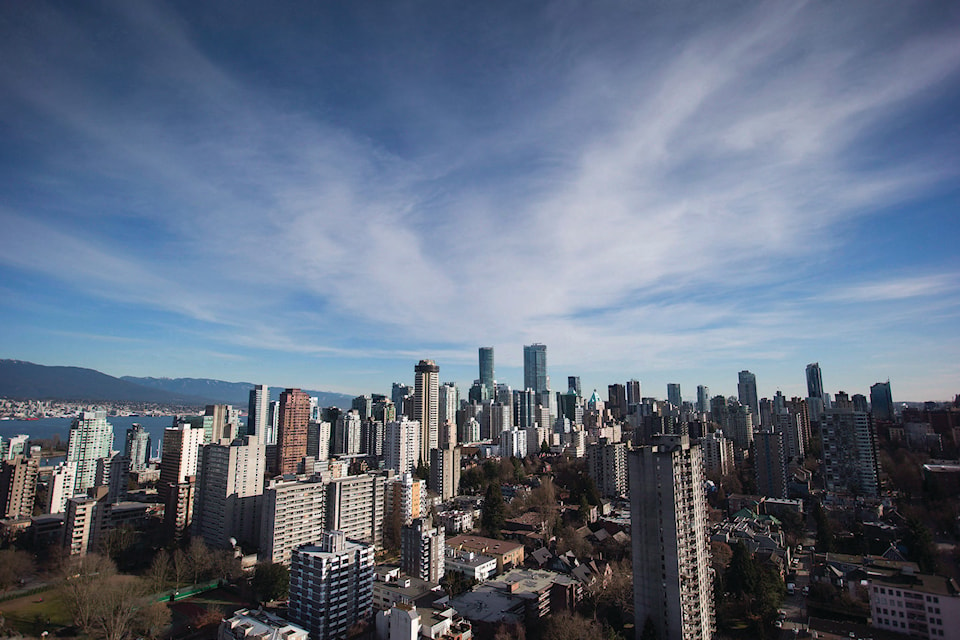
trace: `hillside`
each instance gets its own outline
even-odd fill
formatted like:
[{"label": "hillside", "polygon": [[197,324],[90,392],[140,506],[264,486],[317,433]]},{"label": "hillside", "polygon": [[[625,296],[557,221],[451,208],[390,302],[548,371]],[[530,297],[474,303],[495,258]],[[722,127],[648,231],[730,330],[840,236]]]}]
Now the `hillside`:
[{"label": "hillside", "polygon": [[[212,379],[135,377],[125,376],[123,380],[147,387],[153,388],[172,393],[208,398],[213,402],[223,403],[245,408],[249,400],[249,392],[255,384],[247,382],[230,382]],[[337,406],[343,408],[351,408],[352,396],[331,392],[302,389],[310,395],[317,397],[321,406]],[[278,400],[283,388],[270,386],[271,400]]]},{"label": "hillside", "polygon": [[205,399],[182,393],[178,393],[144,386],[91,369],[67,366],[46,366],[18,360],[0,360],[0,397],[15,399],[37,399],[122,402],[151,402],[171,404],[203,404]]}]

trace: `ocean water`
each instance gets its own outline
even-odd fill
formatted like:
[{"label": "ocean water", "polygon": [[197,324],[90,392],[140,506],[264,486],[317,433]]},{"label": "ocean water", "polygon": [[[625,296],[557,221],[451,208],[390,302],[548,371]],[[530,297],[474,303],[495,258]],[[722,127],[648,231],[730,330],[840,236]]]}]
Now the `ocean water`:
[{"label": "ocean water", "polygon": [[[42,418],[37,420],[0,420],[0,437],[6,439],[19,434],[26,434],[32,438],[51,438],[55,435],[59,435],[65,450],[68,439],[72,418]],[[151,437],[151,455],[154,455],[160,446],[164,429],[174,424],[175,416],[127,416],[123,417],[108,417],[107,421],[113,426],[114,438],[113,449],[122,452],[125,444],[126,430],[136,423],[141,424]],[[59,458],[51,458],[46,464],[52,464],[57,462]]]}]

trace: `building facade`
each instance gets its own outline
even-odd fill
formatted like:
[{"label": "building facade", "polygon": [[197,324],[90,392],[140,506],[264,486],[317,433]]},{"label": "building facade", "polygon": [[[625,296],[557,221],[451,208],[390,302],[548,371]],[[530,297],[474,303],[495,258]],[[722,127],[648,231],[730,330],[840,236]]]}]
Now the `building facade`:
[{"label": "building facade", "polygon": [[664,640],[706,640],[713,637],[715,621],[703,470],[700,448],[683,435],[656,435],[650,444],[629,453],[629,461],[633,564],[634,606],[637,634],[639,640],[648,621],[652,623],[658,637]]},{"label": "building facade", "polygon": [[426,464],[430,456],[430,449],[438,448],[439,438],[439,368],[433,360],[421,360],[415,367],[414,404],[414,420],[420,423],[421,433],[421,448],[418,463],[422,461]]},{"label": "building facade", "polygon": [[412,576],[431,583],[439,583],[444,576],[445,534],[443,527],[433,527],[432,522],[429,517],[416,519],[401,528],[401,568],[406,575]]},{"label": "building facade", "polygon": [[215,548],[228,548],[232,546],[231,539],[247,542],[251,547],[259,540],[259,511],[265,468],[265,447],[255,435],[235,439],[230,445],[225,442],[209,444],[202,448],[199,460],[194,512],[193,535],[202,537],[208,546]]},{"label": "building facade", "polygon": [[72,423],[70,429],[66,462],[74,467],[74,486],[71,495],[84,492],[95,485],[95,480],[97,460],[109,455],[113,441],[113,426],[106,420],[106,411],[84,411]]},{"label": "building facade", "polygon": [[268,484],[262,495],[259,560],[290,565],[293,550],[301,546],[315,544],[320,541],[326,526],[326,506],[327,484],[318,476],[296,480],[275,479]]},{"label": "building facade", "polygon": [[291,564],[289,596],[289,615],[293,622],[308,630],[312,639],[329,640],[344,638],[349,628],[359,620],[367,618],[372,612],[374,569],[374,550],[372,546],[347,539],[345,532],[333,530],[324,534],[320,546],[305,546],[294,551]]},{"label": "building facade", "polygon": [[296,474],[306,454],[307,448],[307,432],[310,419],[310,396],[299,389],[286,389],[280,396],[277,426],[276,460],[274,470],[278,475],[289,474]]}]

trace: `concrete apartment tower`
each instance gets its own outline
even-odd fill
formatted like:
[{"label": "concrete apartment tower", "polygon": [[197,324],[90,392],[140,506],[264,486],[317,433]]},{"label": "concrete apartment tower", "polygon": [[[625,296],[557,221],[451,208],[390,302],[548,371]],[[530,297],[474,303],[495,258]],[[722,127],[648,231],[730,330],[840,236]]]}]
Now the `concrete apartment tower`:
[{"label": "concrete apartment tower", "polygon": [[438,447],[439,439],[439,368],[433,360],[421,360],[415,367],[414,404],[414,419],[420,423],[421,431],[421,450],[418,462],[428,464],[430,457],[430,450]]},{"label": "concrete apartment tower", "polygon": [[0,517],[7,519],[28,518],[32,516],[39,475],[39,459],[22,455],[15,455],[12,459],[3,461],[0,465]]},{"label": "concrete apartment tower", "polygon": [[270,415],[270,400],[269,387],[264,385],[256,385],[249,393],[248,415],[245,429],[243,435],[257,435],[264,444],[268,444],[266,437],[267,428],[269,423]]},{"label": "concrete apartment tower", "polygon": [[655,435],[651,445],[629,452],[629,465],[633,563],[634,603],[637,640],[641,638],[649,620],[661,640],[709,640],[715,628],[710,555],[707,533],[707,519],[703,469],[700,448],[684,435]]},{"label": "concrete apartment tower", "polygon": [[418,422],[403,417],[399,420],[388,422],[385,429],[385,438],[383,450],[384,458],[384,468],[393,470],[398,475],[414,471],[417,466],[421,452],[421,430]]},{"label": "concrete apartment tower", "polygon": [[293,551],[289,590],[289,616],[296,623],[309,630],[310,637],[324,640],[345,637],[348,629],[358,621],[370,615],[373,603],[374,551],[372,546],[348,540],[344,532],[335,530],[324,533],[320,546],[305,546]]},{"label": "concrete apartment tower", "polygon": [[178,539],[192,523],[195,485],[199,452],[203,442],[204,432],[203,428],[193,428],[189,423],[181,423],[174,427],[165,428],[164,432],[160,474],[158,485],[158,492],[165,506],[164,517],[164,526],[171,538]]},{"label": "concrete apartment tower", "polygon": [[307,435],[310,418],[310,396],[299,389],[286,389],[280,396],[278,413],[276,459],[274,470],[277,475],[296,474],[307,452]]},{"label": "concrete apartment tower", "polygon": [[70,429],[66,462],[74,468],[74,486],[71,495],[83,493],[95,483],[97,460],[109,456],[113,441],[113,427],[106,419],[106,411],[87,411],[80,414],[72,423]]},{"label": "concrete apartment tower", "polygon": [[406,575],[415,577],[431,583],[439,583],[445,572],[444,561],[445,533],[442,527],[433,527],[431,518],[415,518],[411,523],[402,527],[401,532],[401,568]]},{"label": "concrete apartment tower", "polygon": [[246,436],[227,444],[226,440],[204,446],[200,452],[194,510],[193,535],[202,537],[208,546],[215,548],[231,548],[231,538],[248,543],[250,548],[257,544],[259,537],[259,509],[265,469],[265,447],[256,436]]},{"label": "concrete apartment tower", "polygon": [[129,461],[130,466],[129,471],[138,472],[145,470],[149,461],[151,446],[151,439],[149,434],[140,424],[134,423],[126,432],[124,455]]}]

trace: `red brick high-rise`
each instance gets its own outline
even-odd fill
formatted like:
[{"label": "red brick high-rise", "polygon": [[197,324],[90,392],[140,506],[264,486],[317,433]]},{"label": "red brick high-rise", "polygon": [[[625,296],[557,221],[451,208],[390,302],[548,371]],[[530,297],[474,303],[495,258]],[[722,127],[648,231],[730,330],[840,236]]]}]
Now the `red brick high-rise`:
[{"label": "red brick high-rise", "polygon": [[286,389],[280,396],[277,438],[276,461],[276,474],[295,474],[307,451],[307,435],[310,416],[310,396],[299,389]]}]

